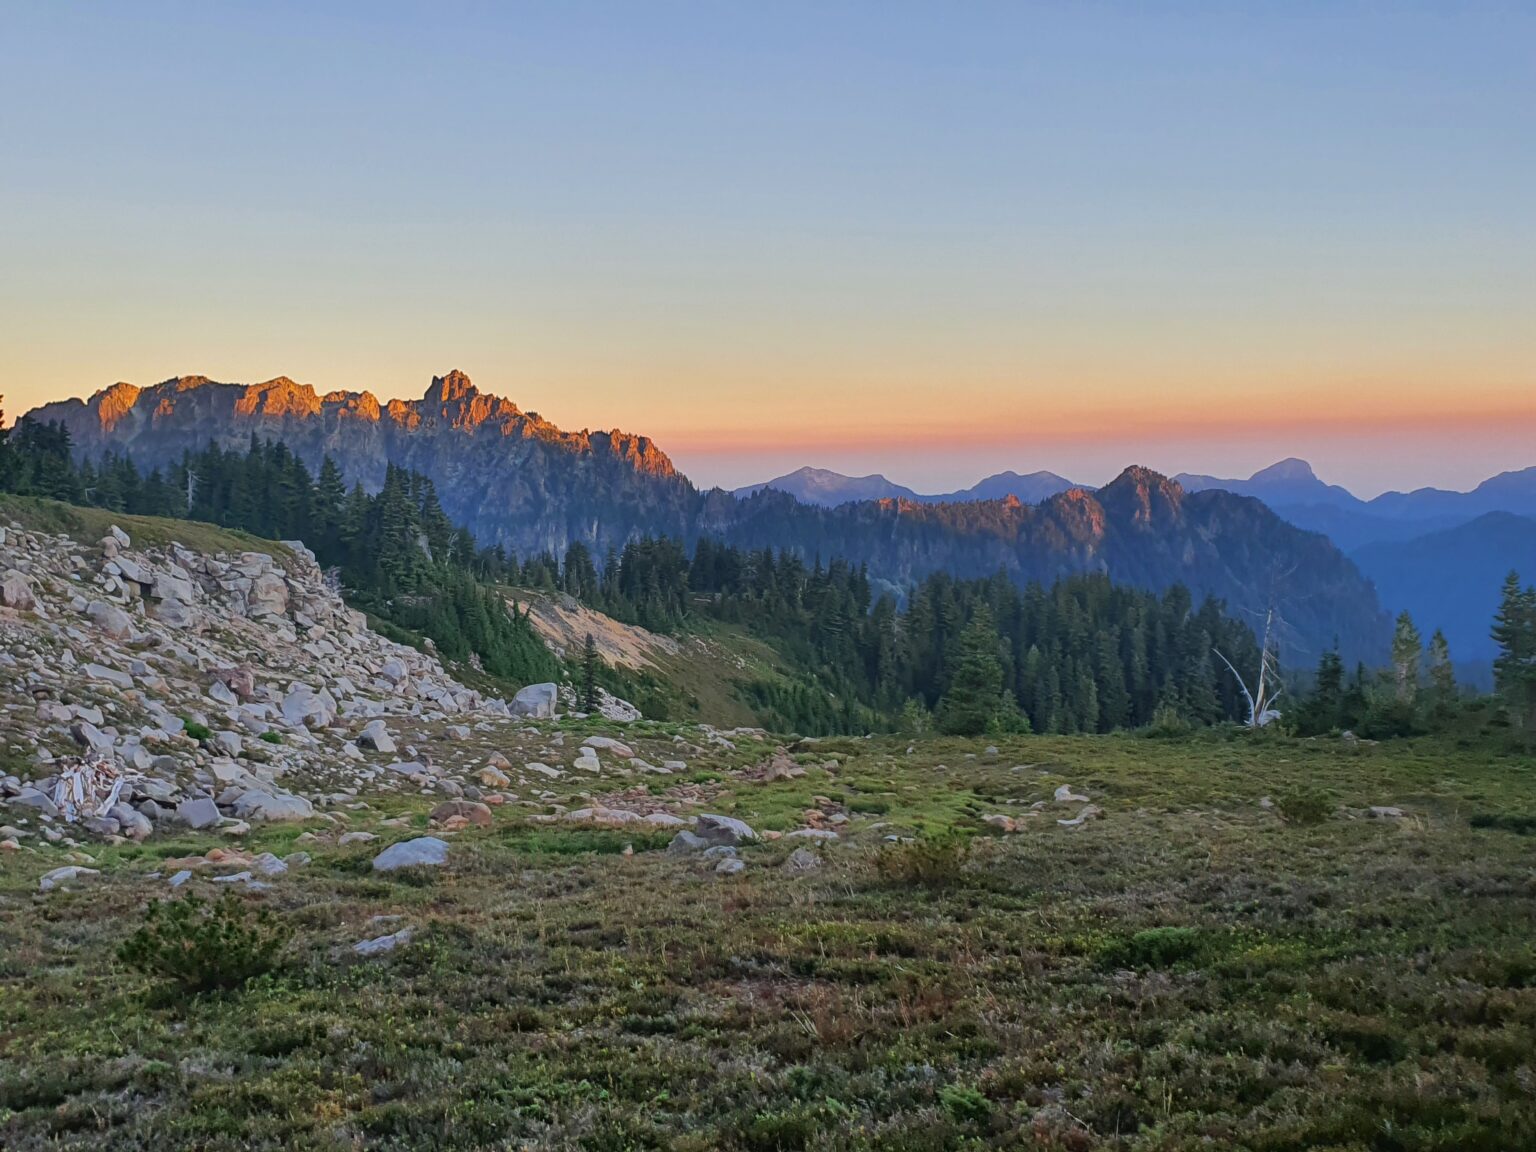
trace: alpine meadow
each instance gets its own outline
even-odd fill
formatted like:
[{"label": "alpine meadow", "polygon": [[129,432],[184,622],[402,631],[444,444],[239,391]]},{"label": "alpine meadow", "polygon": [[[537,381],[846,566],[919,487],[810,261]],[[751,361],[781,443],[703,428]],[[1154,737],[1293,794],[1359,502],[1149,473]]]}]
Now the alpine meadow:
[{"label": "alpine meadow", "polygon": [[0,366],[0,1148],[102,1152],[523,1152],[1506,1152],[1536,1148],[1536,332],[1534,14],[1516,8],[912,5],[197,6],[157,0],[121,9],[22,2],[0,17],[0,209],[9,221]]}]

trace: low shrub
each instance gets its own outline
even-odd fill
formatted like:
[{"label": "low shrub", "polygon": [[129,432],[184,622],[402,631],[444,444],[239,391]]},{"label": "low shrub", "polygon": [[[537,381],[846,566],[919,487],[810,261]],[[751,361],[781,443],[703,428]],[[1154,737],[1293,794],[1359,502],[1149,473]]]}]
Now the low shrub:
[{"label": "low shrub", "polygon": [[1283,818],[1289,823],[1300,825],[1314,825],[1322,823],[1332,815],[1335,805],[1326,794],[1313,790],[1299,790],[1279,796],[1277,806]]},{"label": "low shrub", "polygon": [[909,886],[943,887],[961,882],[970,853],[970,844],[963,836],[951,834],[884,845],[876,859],[876,869],[881,878],[891,883]]},{"label": "low shrub", "polygon": [[199,743],[205,742],[211,738],[212,732],[207,726],[190,719],[183,718],[185,734]]},{"label": "low shrub", "polygon": [[251,909],[231,892],[210,903],[192,895],[178,900],[152,901],[145,910],[143,924],[119,947],[119,959],[131,968],[170,981],[185,991],[193,994],[238,989],[248,981],[273,969],[291,934],[267,909]]},{"label": "low shrub", "polygon": [[284,738],[282,734],[274,730],[269,730],[260,734],[259,739],[269,744],[280,745],[284,743]]},{"label": "low shrub", "polygon": [[1110,969],[1134,968],[1161,969],[1196,960],[1210,952],[1210,942],[1202,931],[1193,927],[1167,926],[1140,931],[1131,936],[1111,940],[1100,949],[1100,962]]},{"label": "low shrub", "polygon": [[1478,813],[1470,816],[1469,823],[1472,828],[1505,831],[1524,836],[1536,834],[1536,815],[1508,813]]}]

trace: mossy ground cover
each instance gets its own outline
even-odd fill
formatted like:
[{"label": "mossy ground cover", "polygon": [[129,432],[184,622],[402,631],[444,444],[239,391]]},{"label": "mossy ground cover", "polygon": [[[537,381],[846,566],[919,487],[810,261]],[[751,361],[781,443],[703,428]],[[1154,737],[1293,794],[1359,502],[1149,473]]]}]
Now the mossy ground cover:
[{"label": "mossy ground cover", "polygon": [[[1013,738],[988,757],[979,741],[827,741],[796,748],[806,776],[754,785],[727,756],[716,767],[714,809],[786,828],[818,795],[848,810],[854,831],[803,876],[780,868],[797,840],[747,848],[739,877],[663,852],[664,838],[533,823],[504,808],[491,829],[458,833],[442,873],[392,878],[369,871],[370,848],[311,846],[314,860],[246,899],[272,910],[294,934],[281,966],[236,993],[169,999],[115,957],[150,896],[163,894],[156,844],[103,854],[102,875],[71,890],[35,895],[40,860],[23,854],[0,863],[0,1147],[29,1148],[892,1149],[1518,1149],[1536,1145],[1536,858],[1519,818],[1536,814],[1536,764],[1527,758],[1427,742],[1372,746],[1265,739],[1166,740]],[[883,836],[893,830],[962,837],[956,869],[908,869]],[[1066,808],[1022,816],[1063,782],[1088,793],[1106,814],[1077,829],[1057,826]],[[417,936],[387,958],[359,960],[349,945],[408,924]],[[1286,821],[1281,797],[1306,793],[1346,807],[1315,821]],[[996,811],[1019,816],[1019,833],[991,835],[980,818]],[[286,851],[298,829],[259,830],[256,844]],[[1399,806],[1402,818],[1368,818],[1369,805]],[[213,843],[188,836],[164,847],[179,852]]]}]

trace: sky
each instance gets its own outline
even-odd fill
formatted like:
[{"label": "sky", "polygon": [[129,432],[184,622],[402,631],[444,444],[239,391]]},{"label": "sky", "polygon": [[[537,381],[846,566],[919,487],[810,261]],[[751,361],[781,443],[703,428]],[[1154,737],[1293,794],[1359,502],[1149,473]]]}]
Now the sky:
[{"label": "sky", "polygon": [[771,3],[97,4],[11,0],[0,8],[0,385],[9,417],[47,400],[190,373],[243,382],[287,375],[317,387],[413,398],[450,367],[562,425],[648,433],[699,483],[740,485],[809,464],[945,491],[1006,467],[1100,484],[1128,463],[1233,476],[1295,454],[1363,495],[1430,484],[1464,488],[1499,470],[1536,465],[1536,5],[1489,3]]}]

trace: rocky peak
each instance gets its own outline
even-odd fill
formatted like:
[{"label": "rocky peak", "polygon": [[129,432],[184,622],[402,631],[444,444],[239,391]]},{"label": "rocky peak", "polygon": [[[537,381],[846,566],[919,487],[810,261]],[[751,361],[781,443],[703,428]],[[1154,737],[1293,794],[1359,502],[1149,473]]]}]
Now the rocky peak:
[{"label": "rocky peak", "polygon": [[1316,481],[1317,477],[1309,462],[1295,457],[1282,460],[1253,474],[1250,478],[1250,483],[1259,482],[1279,482]]},{"label": "rocky peak", "polygon": [[1098,491],[1098,500],[1118,519],[1124,517],[1134,524],[1145,527],[1177,517],[1185,494],[1178,483],[1149,468],[1134,465],[1126,468],[1115,480]]},{"label": "rocky peak", "polygon": [[454,369],[444,376],[434,376],[423,398],[424,402],[430,405],[448,404],[471,399],[479,395],[478,390],[467,375],[458,369]]}]

